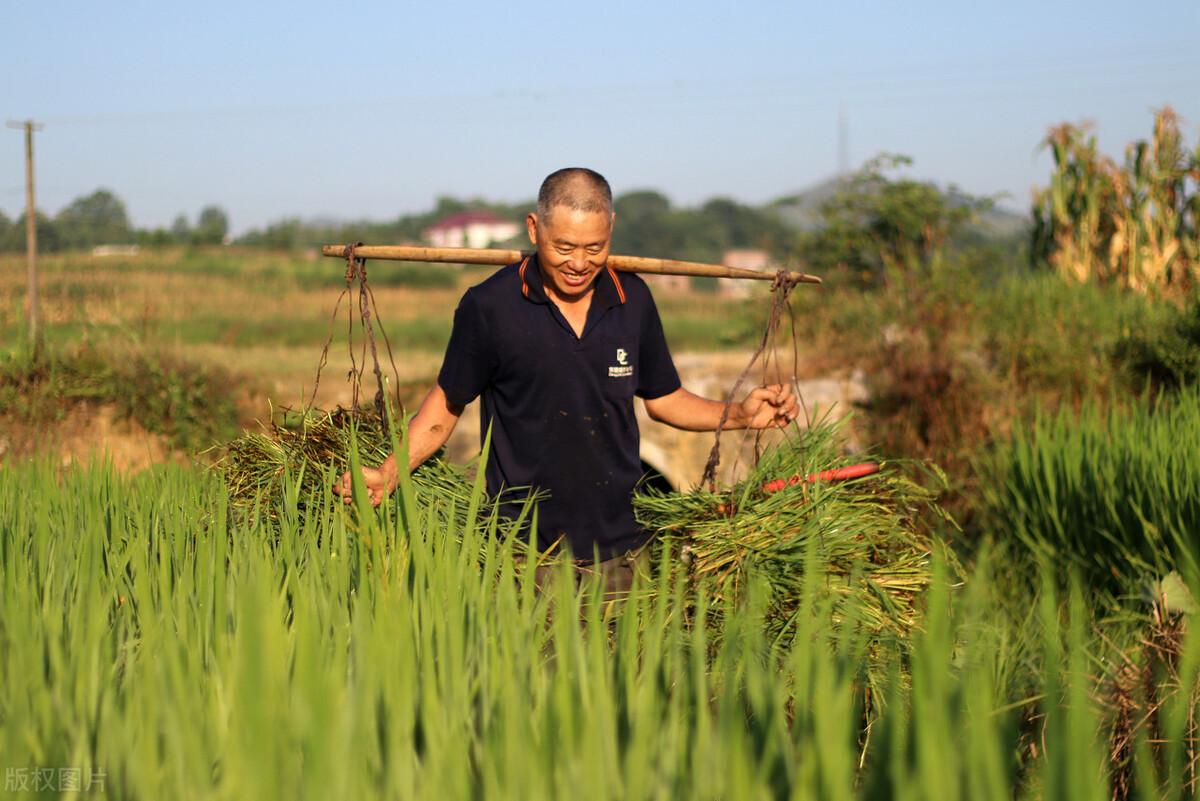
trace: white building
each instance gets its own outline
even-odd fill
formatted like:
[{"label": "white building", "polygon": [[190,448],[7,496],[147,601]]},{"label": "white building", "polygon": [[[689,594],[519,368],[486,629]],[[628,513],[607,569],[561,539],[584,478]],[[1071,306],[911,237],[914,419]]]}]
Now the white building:
[{"label": "white building", "polygon": [[[735,249],[725,251],[722,260],[724,266],[762,271],[770,268],[770,255],[767,251],[758,249]],[[749,297],[752,292],[752,281],[731,279],[722,279],[719,283],[719,291],[724,295],[734,297]]]},{"label": "white building", "polygon": [[486,211],[467,211],[451,215],[431,225],[422,232],[422,237],[435,247],[454,247],[485,248],[497,242],[504,242],[518,235],[521,229],[520,224],[506,220]]}]

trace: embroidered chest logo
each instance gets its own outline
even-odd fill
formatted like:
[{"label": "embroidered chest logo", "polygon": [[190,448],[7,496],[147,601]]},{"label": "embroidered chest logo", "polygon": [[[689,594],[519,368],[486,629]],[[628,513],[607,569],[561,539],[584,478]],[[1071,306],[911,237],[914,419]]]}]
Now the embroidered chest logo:
[{"label": "embroidered chest logo", "polygon": [[619,347],[616,351],[616,356],[617,364],[609,367],[608,372],[609,377],[618,378],[632,376],[634,367],[626,362],[628,355],[626,350]]}]

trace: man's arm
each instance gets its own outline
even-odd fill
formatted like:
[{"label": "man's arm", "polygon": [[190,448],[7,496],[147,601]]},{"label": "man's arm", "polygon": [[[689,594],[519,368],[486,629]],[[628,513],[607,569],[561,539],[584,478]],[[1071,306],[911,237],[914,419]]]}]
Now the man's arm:
[{"label": "man's arm", "polygon": [[[409,456],[407,469],[411,472],[445,444],[463,412],[463,407],[450,403],[441,387],[435,383],[408,426],[408,444]],[[391,495],[398,483],[398,467],[395,453],[388,456],[378,468],[362,467],[363,478],[372,505],[378,505],[386,495]],[[351,503],[352,485],[352,476],[348,470],[334,486],[334,492],[342,496],[344,503]]]},{"label": "man's arm", "polygon": [[[731,404],[725,429],[765,429],[785,426],[796,418],[798,411],[796,399],[791,387],[786,384],[774,384],[753,389],[742,402]],[[696,431],[711,431],[717,429],[725,407],[723,402],[703,398],[681,387],[665,396],[645,400],[646,411],[652,419],[683,430]]]}]

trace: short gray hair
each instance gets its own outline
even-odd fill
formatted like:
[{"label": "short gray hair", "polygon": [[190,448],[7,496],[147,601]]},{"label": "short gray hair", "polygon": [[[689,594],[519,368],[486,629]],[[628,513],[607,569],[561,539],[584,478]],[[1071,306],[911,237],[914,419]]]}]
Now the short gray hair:
[{"label": "short gray hair", "polygon": [[613,211],[613,200],[611,188],[607,180],[595,170],[579,167],[571,167],[557,170],[545,178],[538,193],[537,214],[540,219],[544,220],[548,219],[552,209],[559,206],[578,211],[605,213],[611,215]]}]

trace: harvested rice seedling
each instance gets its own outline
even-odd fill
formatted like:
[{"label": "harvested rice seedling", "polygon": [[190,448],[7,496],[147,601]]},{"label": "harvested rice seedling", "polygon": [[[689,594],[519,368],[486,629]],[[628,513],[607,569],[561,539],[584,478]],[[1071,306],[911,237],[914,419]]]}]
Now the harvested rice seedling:
[{"label": "harvested rice seedling", "polygon": [[[852,619],[876,639],[907,638],[919,624],[919,597],[930,582],[930,559],[936,543],[921,516],[936,507],[932,493],[900,474],[893,464],[876,473],[842,481],[789,481],[793,476],[806,476],[849,465],[839,446],[839,425],[822,423],[791,436],[766,453],[746,479],[725,491],[678,493],[646,492],[636,497],[635,508],[640,523],[658,532],[663,543],[677,550],[694,582],[705,584],[715,597],[734,602],[743,599],[750,584],[762,584],[768,593],[767,623],[777,639],[795,630],[799,610],[829,601],[835,623]],[[809,572],[818,568],[826,579],[813,586]],[[815,589],[819,598],[804,598]]]},{"label": "harvested rice seedling", "polygon": [[[380,463],[392,450],[391,439],[377,414],[372,411],[363,411],[356,415],[347,409],[339,408],[333,411],[310,410],[299,412],[285,411],[282,422],[273,422],[268,430],[248,433],[229,444],[226,455],[215,465],[223,476],[234,507],[246,513],[258,513],[276,519],[287,491],[295,493],[301,507],[322,496],[326,488],[350,466],[350,455],[355,442],[361,463],[372,465]],[[437,453],[412,473],[412,486],[419,506],[454,524],[454,531],[463,528],[472,493],[472,481],[467,469],[452,464]]]}]

